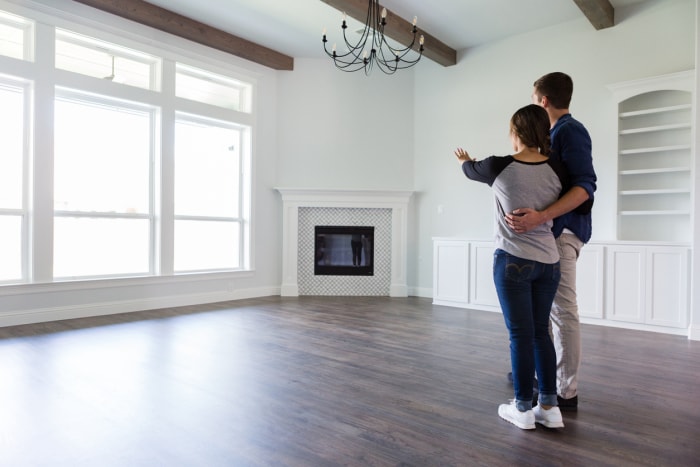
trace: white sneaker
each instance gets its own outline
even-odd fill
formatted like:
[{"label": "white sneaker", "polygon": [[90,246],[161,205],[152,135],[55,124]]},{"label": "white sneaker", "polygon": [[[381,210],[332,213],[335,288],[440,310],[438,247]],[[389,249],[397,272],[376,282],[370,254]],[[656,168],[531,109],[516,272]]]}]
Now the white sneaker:
[{"label": "white sneaker", "polygon": [[540,405],[536,405],[533,410],[535,421],[546,427],[551,428],[563,428],[564,426],[562,416],[560,410],[557,406],[554,406],[549,409],[543,409]]},{"label": "white sneaker", "polygon": [[525,412],[521,412],[517,409],[515,400],[511,400],[509,404],[503,404],[499,405],[498,413],[501,418],[509,422],[522,429],[535,429],[535,416],[533,410],[529,410]]}]

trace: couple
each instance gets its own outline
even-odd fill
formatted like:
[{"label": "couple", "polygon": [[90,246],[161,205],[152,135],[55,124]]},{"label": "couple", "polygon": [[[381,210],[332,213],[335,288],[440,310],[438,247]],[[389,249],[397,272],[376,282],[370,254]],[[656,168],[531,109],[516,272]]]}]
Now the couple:
[{"label": "couple", "polygon": [[[494,191],[497,205],[494,263],[494,281],[510,338],[512,374],[515,398],[511,403],[499,405],[499,416],[522,429],[535,429],[535,422],[551,428],[564,427],[560,410],[577,410],[577,387],[581,348],[576,292],[576,260],[583,245],[591,236],[591,210],[596,179],[592,163],[590,136],[584,126],[571,116],[568,109],[573,90],[573,82],[567,74],[555,72],[543,76],[534,83],[533,103],[518,110],[510,120],[510,136],[515,154],[503,157],[493,156],[478,162],[460,147],[455,152],[467,177],[490,185]],[[540,403],[533,408],[533,373],[537,376]]]}]

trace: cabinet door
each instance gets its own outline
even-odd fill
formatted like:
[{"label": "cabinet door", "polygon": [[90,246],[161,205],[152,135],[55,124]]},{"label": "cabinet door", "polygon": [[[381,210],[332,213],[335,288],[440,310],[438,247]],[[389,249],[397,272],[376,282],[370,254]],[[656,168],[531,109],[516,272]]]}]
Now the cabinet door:
[{"label": "cabinet door", "polygon": [[603,294],[604,276],[604,247],[601,245],[594,245],[588,244],[583,247],[577,260],[576,277],[576,285],[577,299],[580,317],[597,318],[604,318],[604,312]]},{"label": "cabinet door", "polygon": [[644,322],[645,285],[646,257],[644,247],[613,246],[608,248],[609,254],[607,281],[607,304],[608,318],[613,320],[640,323]]},{"label": "cabinet door", "polygon": [[470,300],[471,304],[490,309],[500,309],[499,303],[493,279],[493,262],[494,246],[492,242],[472,242],[471,247],[471,259]]},{"label": "cabinet door", "polygon": [[688,282],[689,278],[688,263],[689,250],[685,248],[661,247],[650,247],[647,251],[647,270],[646,323],[655,325],[684,328],[688,323]]},{"label": "cabinet door", "polygon": [[433,303],[441,305],[466,307],[469,300],[468,286],[469,280],[469,245],[468,241],[452,240],[435,240],[433,256]]}]

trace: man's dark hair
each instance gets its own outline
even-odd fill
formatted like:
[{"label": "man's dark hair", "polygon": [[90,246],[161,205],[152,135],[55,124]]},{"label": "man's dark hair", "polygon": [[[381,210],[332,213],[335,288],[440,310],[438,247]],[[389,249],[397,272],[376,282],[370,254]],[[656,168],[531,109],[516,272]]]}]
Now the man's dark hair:
[{"label": "man's dark hair", "polygon": [[542,96],[546,96],[553,107],[559,109],[566,109],[569,107],[573,91],[573,82],[570,76],[561,72],[553,72],[543,76],[534,82],[535,92],[541,100]]}]

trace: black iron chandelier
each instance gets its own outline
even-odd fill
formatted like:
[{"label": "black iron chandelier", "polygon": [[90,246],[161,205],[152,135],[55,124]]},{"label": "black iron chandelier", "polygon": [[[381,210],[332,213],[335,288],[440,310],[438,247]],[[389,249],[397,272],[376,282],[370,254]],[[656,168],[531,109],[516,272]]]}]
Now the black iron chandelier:
[{"label": "black iron chandelier", "polygon": [[397,70],[408,68],[419,62],[424,50],[424,38],[422,34],[418,40],[419,45],[417,58],[406,57],[413,49],[416,42],[417,30],[417,18],[413,18],[412,31],[413,38],[410,44],[403,48],[393,46],[388,43],[384,31],[386,23],[387,11],[385,7],[380,10],[379,0],[369,0],[369,4],[364,29],[360,34],[359,40],[354,44],[348,41],[346,16],[343,12],[342,31],[347,52],[339,53],[335,43],[330,51],[328,50],[326,32],[324,28],[322,42],[327,55],[333,59],[336,67],[343,71],[350,72],[364,70],[365,74],[369,75],[375,65],[383,72],[387,74],[394,74]]}]

